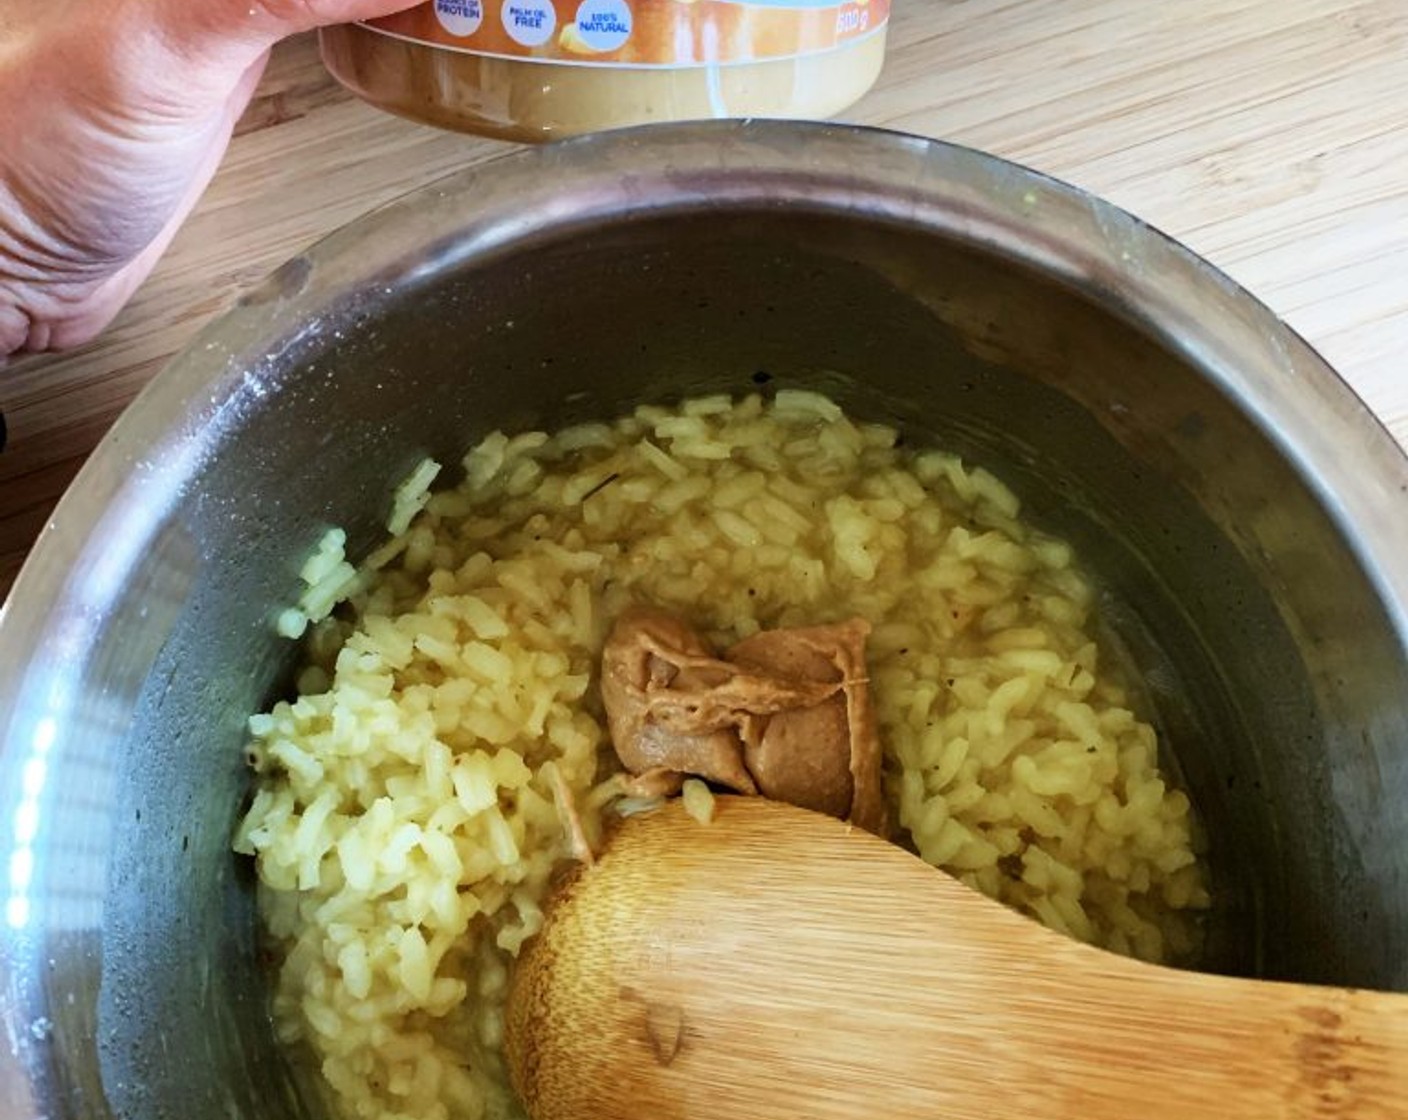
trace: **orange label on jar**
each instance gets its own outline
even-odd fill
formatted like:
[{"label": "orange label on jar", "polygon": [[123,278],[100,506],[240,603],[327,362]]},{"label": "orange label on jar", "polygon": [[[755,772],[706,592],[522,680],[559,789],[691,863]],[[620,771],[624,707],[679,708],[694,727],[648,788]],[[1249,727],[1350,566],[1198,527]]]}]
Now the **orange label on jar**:
[{"label": "orange label on jar", "polygon": [[373,31],[412,41],[474,54],[519,60],[622,67],[676,68],[712,64],[743,63],[802,56],[831,50],[880,31],[889,19],[892,0],[454,0],[435,0],[408,11],[362,24]]}]

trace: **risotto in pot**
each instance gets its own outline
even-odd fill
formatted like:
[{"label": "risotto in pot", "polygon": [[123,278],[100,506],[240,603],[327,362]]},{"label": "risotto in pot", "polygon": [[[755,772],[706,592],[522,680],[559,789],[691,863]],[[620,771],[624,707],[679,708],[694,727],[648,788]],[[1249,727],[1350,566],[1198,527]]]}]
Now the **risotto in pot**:
[{"label": "risotto in pot", "polygon": [[[1132,701],[1094,623],[1092,592],[1068,546],[1027,526],[1014,496],[996,477],[941,451],[898,449],[895,429],[857,422],[816,393],[782,389],[773,399],[708,397],[551,433],[492,434],[468,452],[458,486],[431,492],[439,468],[428,462],[398,490],[388,541],[354,569],[334,531],[304,569],[307,594],[277,621],[286,636],[306,635],[309,652],[296,697],[249,721],[256,790],[234,846],[257,860],[262,916],[279,953],[274,1013],[283,1040],[305,1046],[339,1116],[427,1120],[520,1117],[500,1057],[503,999],[515,954],[542,924],[540,905],[557,862],[588,856],[610,814],[650,808],[650,793],[617,762],[601,697],[601,655],[614,626],[629,610],[667,611],[711,650],[748,649],[754,635],[785,628],[856,627],[879,747],[883,816],[893,838],[977,889],[1070,936],[1151,961],[1193,962],[1208,893],[1189,800],[1160,770],[1156,733]],[[695,776],[668,788],[707,814],[709,789]]]}]

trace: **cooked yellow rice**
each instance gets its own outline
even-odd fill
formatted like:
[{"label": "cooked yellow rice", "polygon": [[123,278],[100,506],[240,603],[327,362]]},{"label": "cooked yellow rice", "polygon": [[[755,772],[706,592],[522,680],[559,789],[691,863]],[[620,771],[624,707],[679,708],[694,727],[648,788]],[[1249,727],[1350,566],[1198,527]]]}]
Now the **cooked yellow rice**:
[{"label": "cooked yellow rice", "polygon": [[[425,464],[397,494],[392,537],[354,577],[332,535],[305,573],[310,589],[283,631],[314,621],[299,697],[249,721],[258,788],[234,846],[257,859],[266,926],[283,949],[274,1014],[285,1041],[307,1043],[342,1116],[423,1119],[521,1116],[501,1070],[502,1005],[511,958],[541,924],[539,905],[553,864],[570,853],[562,807],[572,797],[592,833],[616,796],[594,675],[605,635],[616,613],[635,599],[682,612],[722,646],[765,627],[822,623],[861,614],[875,625],[868,653],[892,803],[906,839],[924,858],[1057,930],[1146,960],[1187,959],[1198,949],[1195,912],[1209,905],[1187,797],[1160,775],[1154,730],[1136,714],[1102,654],[1091,616],[1092,595],[1067,546],[1024,526],[1015,496],[992,475],[941,452],[901,453],[892,428],[854,423],[824,396],[781,390],[773,401],[711,397],[549,434],[490,435],[466,456],[463,483],[425,498],[436,465]],[[690,807],[708,819],[708,790],[690,788]],[[344,617],[325,618],[332,598],[351,593]]]}]

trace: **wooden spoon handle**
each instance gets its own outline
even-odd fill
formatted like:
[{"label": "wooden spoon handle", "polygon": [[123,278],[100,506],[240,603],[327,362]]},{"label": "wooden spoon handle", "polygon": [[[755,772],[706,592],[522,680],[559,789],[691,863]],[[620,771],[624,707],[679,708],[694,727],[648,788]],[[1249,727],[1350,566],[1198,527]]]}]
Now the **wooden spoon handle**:
[{"label": "wooden spoon handle", "polygon": [[559,893],[545,929],[520,960],[510,998],[506,1041],[515,1083],[534,1120],[859,1120],[873,1116],[890,1120],[1108,1120],[1344,1117],[1356,1120],[1408,1116],[1408,996],[1231,979],[1144,965],[1073,942],[977,894],[901,850],[837,821],[753,798],[723,798],[715,822],[701,827],[676,806],[626,823],[599,862]]}]

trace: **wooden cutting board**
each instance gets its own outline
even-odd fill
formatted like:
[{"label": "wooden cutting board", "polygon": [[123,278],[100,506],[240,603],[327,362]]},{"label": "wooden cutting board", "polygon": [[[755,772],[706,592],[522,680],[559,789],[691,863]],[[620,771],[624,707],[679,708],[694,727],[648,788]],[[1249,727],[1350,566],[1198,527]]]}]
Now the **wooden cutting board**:
[{"label": "wooden cutting board", "polygon": [[[1174,4],[1115,0],[898,0],[887,75],[848,119],[945,138],[997,153],[1075,183],[1129,209],[1191,246],[1250,288],[1318,347],[1405,444],[1408,439],[1408,6],[1403,0],[1184,0]],[[213,187],[155,275],[105,337],[77,354],[31,358],[0,375],[0,404],[9,426],[9,446],[0,456],[0,594],[5,591],[64,487],[124,406],[197,330],[267,272],[317,238],[398,194],[504,151],[501,144],[437,132],[378,114],[344,95],[322,71],[310,39],[282,46]]]}]

